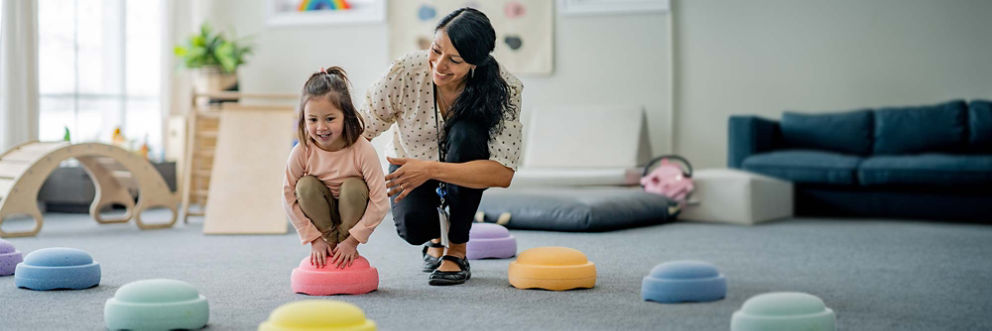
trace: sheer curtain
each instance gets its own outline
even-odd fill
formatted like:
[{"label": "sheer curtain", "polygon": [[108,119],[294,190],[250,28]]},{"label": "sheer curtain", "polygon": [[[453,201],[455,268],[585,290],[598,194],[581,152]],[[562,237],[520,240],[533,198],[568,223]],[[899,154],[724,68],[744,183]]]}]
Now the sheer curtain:
[{"label": "sheer curtain", "polygon": [[163,56],[161,39],[164,2],[156,0],[126,1],[122,0],[38,0],[39,80],[40,103],[39,108],[40,127],[38,134],[42,140],[61,140],[67,127],[74,142],[111,142],[115,130],[119,128],[126,139],[124,147],[137,150],[146,141],[152,148],[149,158],[156,159],[161,155],[161,91]]},{"label": "sheer curtain", "polygon": [[3,0],[0,43],[0,91],[0,151],[5,151],[18,144],[38,138],[39,115],[38,92],[38,26],[37,21],[38,5],[36,1],[25,1]]}]

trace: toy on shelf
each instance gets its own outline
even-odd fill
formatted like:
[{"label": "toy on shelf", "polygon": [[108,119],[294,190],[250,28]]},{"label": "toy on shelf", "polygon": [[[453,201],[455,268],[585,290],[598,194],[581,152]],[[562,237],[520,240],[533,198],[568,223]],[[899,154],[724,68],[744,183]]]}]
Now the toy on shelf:
[{"label": "toy on shelf", "polygon": [[126,139],[122,133],[122,132],[120,127],[116,127],[112,135],[112,139],[111,140],[113,145],[120,147],[124,147],[126,144]]},{"label": "toy on shelf", "polygon": [[144,141],[140,147],[138,153],[146,160],[148,160],[148,156],[150,149],[150,148],[148,144],[148,135],[146,134],[144,138]]}]

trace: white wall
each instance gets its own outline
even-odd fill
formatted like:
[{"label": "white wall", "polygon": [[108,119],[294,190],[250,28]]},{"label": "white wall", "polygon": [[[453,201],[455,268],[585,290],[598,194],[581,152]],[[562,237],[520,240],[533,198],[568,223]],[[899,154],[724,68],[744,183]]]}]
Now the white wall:
[{"label": "white wall", "polygon": [[[976,0],[937,1],[933,0],[782,0],[734,1],[696,0],[673,2],[676,59],[674,74],[668,68],[668,14],[649,14],[606,16],[555,16],[555,73],[545,77],[520,77],[526,86],[523,98],[524,114],[544,107],[595,104],[640,104],[648,109],[649,133],[655,155],[668,151],[669,75],[675,74],[676,106],[675,152],[688,156],[698,168],[726,166],[726,121],[731,114],[756,114],[777,119],[784,109],[818,112],[890,105],[908,105],[934,103],[954,98],[992,98],[992,26],[987,23],[992,1]],[[321,66],[340,65],[349,70],[355,87],[354,99],[363,98],[366,89],[390,64],[387,49],[388,28],[383,24],[307,26],[272,28],[265,26],[265,0],[219,0],[199,3],[200,9],[217,28],[234,28],[239,35],[254,35],[258,50],[242,73],[242,89],[251,92],[296,92],[307,75]]]},{"label": "white wall", "polygon": [[[668,144],[668,45],[667,14],[636,14],[616,16],[555,16],[555,48],[554,73],[550,76],[519,76],[525,86],[523,97],[523,113],[550,106],[631,104],[645,106],[648,112],[649,133],[654,151],[661,152]],[[354,86],[353,99],[360,102],[368,87],[386,71],[392,59],[388,57],[388,30],[386,24],[338,25],[283,27],[266,27],[265,0],[219,0],[200,3],[200,9],[216,28],[227,30],[233,27],[238,35],[254,35],[256,43],[256,53],[241,73],[241,90],[249,92],[298,92],[307,76],[321,66],[340,65],[349,72]]]},{"label": "white wall", "polygon": [[735,1],[691,0],[674,4],[676,40],[677,151],[689,157],[697,167],[726,167],[726,120],[730,114],[757,114],[770,118],[779,118],[783,110],[818,112],[891,105],[931,104],[954,98],[992,98],[992,1],[976,0],[939,1],[935,0],[779,0]]}]

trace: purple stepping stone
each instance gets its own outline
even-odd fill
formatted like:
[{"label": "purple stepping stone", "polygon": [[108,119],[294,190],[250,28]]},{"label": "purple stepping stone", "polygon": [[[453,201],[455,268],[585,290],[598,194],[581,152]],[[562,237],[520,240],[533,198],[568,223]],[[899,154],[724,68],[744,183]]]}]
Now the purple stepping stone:
[{"label": "purple stepping stone", "polygon": [[0,276],[6,276],[14,274],[16,266],[19,263],[23,261],[21,252],[16,250],[12,244],[6,240],[0,239]]},{"label": "purple stepping stone", "polygon": [[470,232],[470,238],[467,244],[467,258],[471,260],[490,258],[509,258],[515,256],[516,252],[516,243],[515,239],[506,228],[499,224],[487,223],[473,223]]}]

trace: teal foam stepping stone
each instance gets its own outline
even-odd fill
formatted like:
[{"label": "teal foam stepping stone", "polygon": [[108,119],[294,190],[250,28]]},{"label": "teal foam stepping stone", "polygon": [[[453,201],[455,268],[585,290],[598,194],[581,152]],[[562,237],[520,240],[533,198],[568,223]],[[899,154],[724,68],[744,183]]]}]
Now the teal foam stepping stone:
[{"label": "teal foam stepping stone", "polygon": [[824,302],[818,297],[803,292],[772,292],[753,296],[743,303],[741,308],[732,314],[731,331],[788,331],[793,330],[816,331],[834,331],[836,320],[833,310],[825,306]]},{"label": "teal foam stepping stone", "polygon": [[90,288],[98,285],[101,277],[100,265],[92,259],[89,253],[79,249],[60,247],[39,249],[24,256],[24,261],[18,264],[15,269],[15,283],[17,287],[35,290],[73,289],[81,289]]},{"label": "teal foam stepping stone", "polygon": [[13,275],[17,264],[23,261],[23,257],[21,252],[16,250],[16,248],[8,241],[0,239],[0,276],[6,276]]},{"label": "teal foam stepping stone", "polygon": [[209,307],[206,298],[187,282],[169,279],[149,279],[128,283],[118,289],[113,297],[106,301],[104,309],[104,318],[107,328],[111,330],[155,330],[198,329],[203,327],[207,324],[209,317]]},{"label": "teal foam stepping stone", "polygon": [[651,301],[663,303],[702,302],[720,300],[726,296],[727,288],[725,276],[720,274],[716,267],[708,262],[689,260],[682,260],[663,263],[655,266],[647,276],[642,279],[642,298],[647,301]]}]

